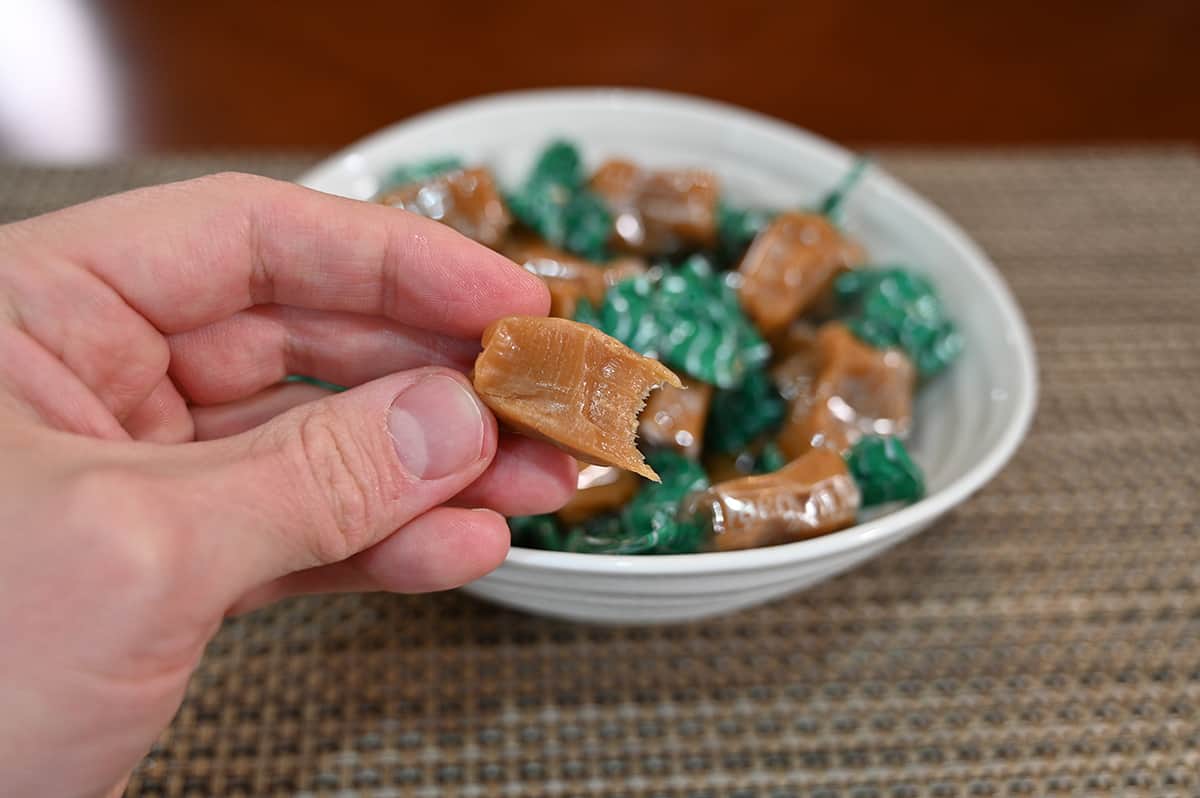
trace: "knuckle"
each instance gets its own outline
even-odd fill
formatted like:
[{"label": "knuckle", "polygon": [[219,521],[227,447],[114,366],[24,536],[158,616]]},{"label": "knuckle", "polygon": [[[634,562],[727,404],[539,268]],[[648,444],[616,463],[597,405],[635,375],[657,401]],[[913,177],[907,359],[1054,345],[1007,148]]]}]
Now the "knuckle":
[{"label": "knuckle", "polygon": [[135,409],[165,377],[170,362],[170,349],[165,339],[160,335],[142,330],[140,334],[131,334],[126,328],[124,336],[115,335],[106,340],[118,342],[109,346],[114,355],[107,372],[98,375],[95,390],[112,410],[121,416]]},{"label": "knuckle", "polygon": [[205,186],[212,184],[214,188],[222,189],[227,188],[241,188],[259,186],[271,186],[279,182],[263,176],[231,170],[227,170],[195,178],[191,181],[194,185]]},{"label": "knuckle", "polygon": [[301,420],[296,440],[300,449],[300,460],[319,503],[324,522],[314,526],[313,552],[321,563],[339,562],[368,545],[378,524],[381,495],[379,478],[380,472],[365,446],[357,441],[348,425],[341,423],[331,408],[317,406]]}]

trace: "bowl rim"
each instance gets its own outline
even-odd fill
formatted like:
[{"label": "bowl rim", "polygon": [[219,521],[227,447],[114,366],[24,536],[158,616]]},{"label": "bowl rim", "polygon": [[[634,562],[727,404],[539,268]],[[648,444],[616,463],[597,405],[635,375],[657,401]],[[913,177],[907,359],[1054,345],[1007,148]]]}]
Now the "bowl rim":
[{"label": "bowl rim", "polygon": [[[1013,344],[1017,389],[1010,417],[996,444],[972,467],[920,501],[896,511],[818,538],[756,549],[676,555],[614,555],[559,552],[512,547],[503,565],[559,572],[600,575],[682,576],[753,571],[832,557],[882,542],[937,518],[981,488],[1010,460],[1029,429],[1036,408],[1038,381],[1032,335],[1007,284],[984,251],[941,210],[877,166],[871,170],[871,182],[884,200],[903,204],[925,224],[943,237],[963,264],[981,278],[998,305]],[[773,135],[801,141],[846,164],[854,158],[845,148],[808,130],[752,110],[721,101],[686,94],[641,88],[591,87],[522,90],[485,95],[446,105],[406,118],[362,138],[317,163],[297,179],[297,183],[318,189],[326,172],[337,170],[343,159],[365,149],[377,147],[410,129],[466,113],[475,113],[518,104],[587,104],[662,108],[749,126]]]}]

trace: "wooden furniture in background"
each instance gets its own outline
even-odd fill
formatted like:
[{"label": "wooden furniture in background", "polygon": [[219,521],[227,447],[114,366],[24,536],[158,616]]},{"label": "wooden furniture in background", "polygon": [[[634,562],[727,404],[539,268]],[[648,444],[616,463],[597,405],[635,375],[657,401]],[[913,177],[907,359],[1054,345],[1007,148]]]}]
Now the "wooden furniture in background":
[{"label": "wooden furniture in background", "polygon": [[[608,85],[649,86],[716,97],[783,118],[849,144],[898,143],[928,145],[1200,140],[1200,3],[1178,0],[1151,2],[974,3],[780,2],[609,2],[327,2],[249,3],[232,0],[166,3],[149,0],[107,0],[88,3],[45,2],[77,9],[108,68],[105,142],[84,124],[58,124],[61,154],[213,149],[325,149],[337,147],[392,121],[454,100],[495,91],[543,86]],[[2,147],[11,155],[37,151],[37,135],[14,135],[27,120],[0,113]],[[42,80],[37,63],[76,56],[55,44],[53,26],[42,25],[46,45],[34,48],[22,80]],[[42,94],[51,106],[62,92],[48,84]]]}]

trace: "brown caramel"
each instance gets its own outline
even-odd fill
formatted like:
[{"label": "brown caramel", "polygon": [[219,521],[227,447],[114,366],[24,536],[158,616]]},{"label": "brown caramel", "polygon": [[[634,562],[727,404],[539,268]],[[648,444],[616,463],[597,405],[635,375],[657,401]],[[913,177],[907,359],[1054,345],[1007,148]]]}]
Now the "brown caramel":
[{"label": "brown caramel", "polygon": [[639,427],[639,438],[649,445],[673,449],[692,459],[696,459],[702,450],[703,435],[713,392],[713,385],[682,377],[683,389],[665,386],[651,395],[641,415]]},{"label": "brown caramel", "polygon": [[607,204],[614,217],[614,243],[624,250],[642,254],[658,254],[689,247],[712,247],[716,241],[716,211],[719,188],[717,178],[710,172],[692,169],[661,171],[647,171],[628,161],[615,159],[602,164],[592,177],[590,186]]},{"label": "brown caramel", "polygon": [[789,212],[780,214],[755,238],[738,267],[743,279],[739,290],[742,306],[764,335],[769,338],[775,336],[826,294],[836,276],[860,262],[865,255],[862,249],[842,236],[825,217],[815,214]]},{"label": "brown caramel", "polygon": [[783,398],[790,401],[798,397],[812,394],[818,364],[817,331],[811,324],[802,321],[792,322],[785,332],[772,341],[773,363],[771,370],[772,379]]},{"label": "brown caramel", "polygon": [[566,524],[577,524],[597,514],[621,508],[637,493],[640,484],[637,476],[628,471],[611,466],[593,465],[580,462],[577,490],[569,502],[556,513],[559,519]]},{"label": "brown caramel", "polygon": [[642,356],[591,326],[564,319],[513,315],[493,323],[482,335],[483,350],[475,361],[474,388],[497,417],[515,430],[548,441],[588,463],[617,466],[658,482],[656,473],[645,463],[635,443],[639,415],[651,390],[664,384],[679,388],[682,384],[676,374],[657,361]]},{"label": "brown caramel", "polygon": [[596,306],[601,303],[608,288],[616,283],[645,272],[648,268],[643,260],[633,257],[620,258],[609,264],[600,265],[578,257],[536,239],[519,239],[511,242],[503,249],[504,254],[530,272],[539,276],[547,286],[551,295],[551,316],[562,318],[573,318],[579,299],[586,298]]},{"label": "brown caramel", "polygon": [[751,443],[744,451],[737,453],[709,453],[704,457],[703,464],[711,484],[720,483],[752,475],[755,471],[756,461],[765,443],[765,439],[760,439]]},{"label": "brown caramel", "polygon": [[[829,322],[819,329],[816,345],[816,368],[810,392],[797,392],[792,397],[788,418],[777,441],[786,457],[795,458],[816,446],[828,446],[843,452],[866,434],[905,436],[911,424],[913,394],[915,386],[915,370],[907,356],[898,349],[878,350],[860,341],[840,322]],[[799,385],[800,381],[793,378],[792,387]]]},{"label": "brown caramel", "polygon": [[404,209],[444,223],[461,233],[487,246],[494,247],[501,242],[512,222],[512,217],[503,201],[490,172],[482,168],[470,168],[448,172],[422,182],[404,185],[387,192],[378,198],[380,203]]},{"label": "brown caramel", "polygon": [[774,473],[744,477],[716,484],[689,502],[689,512],[702,514],[710,520],[715,548],[723,551],[770,546],[819,536],[853,525],[860,502],[860,493],[842,457],[831,449],[818,447]]}]

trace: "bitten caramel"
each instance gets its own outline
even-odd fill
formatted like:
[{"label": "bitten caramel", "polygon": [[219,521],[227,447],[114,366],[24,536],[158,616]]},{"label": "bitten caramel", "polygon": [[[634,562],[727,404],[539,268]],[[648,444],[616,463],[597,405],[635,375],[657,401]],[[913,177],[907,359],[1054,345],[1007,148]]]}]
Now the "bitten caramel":
[{"label": "bitten caramel", "polygon": [[[878,350],[862,342],[840,322],[829,322],[818,330],[810,393],[800,390],[805,380],[794,372],[787,372],[794,390],[788,416],[777,442],[786,457],[795,458],[816,446],[828,446],[843,452],[867,434],[905,436],[911,427],[912,401],[915,384],[915,370],[907,356],[898,349]],[[796,370],[802,369],[796,360],[790,365]]]},{"label": "bitten caramel", "polygon": [[859,263],[866,256],[860,247],[844,238],[825,217],[815,214],[789,212],[780,214],[755,238],[738,267],[743,280],[738,292],[742,306],[761,332],[769,338],[779,333],[826,294],[837,275]]},{"label": "bitten caramel", "polygon": [[505,255],[542,279],[551,294],[551,316],[562,318],[573,318],[579,299],[585,298],[597,306],[603,301],[607,289],[616,283],[647,271],[646,263],[638,257],[619,258],[608,264],[599,264],[580,258],[537,239],[515,239],[502,248]]},{"label": "bitten caramel", "polygon": [[482,168],[470,168],[451,171],[421,182],[400,186],[381,195],[377,200],[382,204],[398,207],[444,223],[461,233],[487,246],[494,247],[501,241],[512,223],[512,217],[502,199],[490,172]]},{"label": "bitten caramel", "polygon": [[567,524],[575,524],[600,513],[618,509],[624,506],[637,492],[640,484],[637,476],[630,472],[616,467],[596,465],[580,462],[576,493],[556,514],[561,521]]},{"label": "bitten caramel", "polygon": [[614,218],[613,241],[622,250],[643,254],[659,254],[687,247],[711,247],[716,242],[716,211],[719,187],[716,177],[710,172],[692,169],[660,171],[643,170],[629,161],[615,159],[603,163],[591,177],[590,188],[605,201]]},{"label": "bitten caramel", "polygon": [[683,386],[676,374],[657,361],[642,356],[591,326],[564,319],[513,315],[493,323],[482,335],[483,350],[475,361],[474,384],[477,393],[499,419],[520,432],[548,441],[587,463],[616,466],[659,482],[657,474],[645,463],[635,444],[638,418],[649,392],[662,385]]},{"label": "bitten caramel", "polygon": [[687,513],[707,517],[713,534],[713,546],[723,551],[774,545],[820,536],[854,524],[860,503],[860,492],[841,456],[829,448],[820,447],[810,451],[778,471],[768,474],[744,477],[716,484],[689,501]]},{"label": "bitten caramel", "polygon": [[713,393],[713,385],[682,377],[683,388],[664,386],[650,396],[640,417],[639,432],[640,439],[650,445],[671,448],[692,459],[696,459],[702,451],[704,430]]}]

